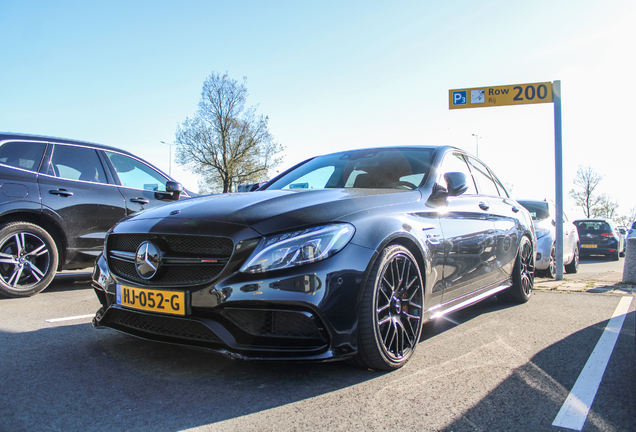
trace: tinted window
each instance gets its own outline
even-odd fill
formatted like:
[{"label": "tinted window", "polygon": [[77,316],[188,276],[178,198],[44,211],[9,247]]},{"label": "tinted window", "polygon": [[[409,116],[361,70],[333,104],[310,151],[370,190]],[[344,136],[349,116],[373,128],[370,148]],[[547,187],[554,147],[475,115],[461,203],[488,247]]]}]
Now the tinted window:
[{"label": "tinted window", "polygon": [[478,192],[480,194],[486,195],[499,196],[499,192],[496,185],[485,166],[478,161],[472,158],[467,158],[476,183]]},{"label": "tinted window", "polygon": [[429,169],[432,150],[428,149],[411,150],[403,149],[376,149],[372,150],[362,150],[346,152],[316,157],[293,170],[271,184],[267,189],[312,189],[335,188],[401,188],[412,189],[419,186],[422,182]]},{"label": "tinted window", "polygon": [[608,223],[604,221],[576,221],[575,224],[580,233],[597,232],[609,232],[613,230]]},{"label": "tinted window", "polygon": [[443,186],[448,190],[448,186],[444,178],[444,174],[452,172],[460,172],[466,175],[468,188],[465,194],[477,194],[472,175],[464,158],[460,153],[453,153],[445,156],[443,161],[438,170],[438,183]]},{"label": "tinted window", "polygon": [[122,186],[138,189],[154,191],[166,191],[166,184],[169,179],[147,165],[133,158],[120,154],[106,151],[106,153],[116,171]]},{"label": "tinted window", "polygon": [[56,144],[48,167],[45,173],[61,178],[72,180],[78,180],[99,183],[107,183],[105,172],[96,150],[90,148],[64,145]]},{"label": "tinted window", "polygon": [[537,221],[546,219],[550,216],[549,211],[549,207],[547,202],[539,201],[518,201],[521,205],[527,209],[531,216],[533,220]]},{"label": "tinted window", "polygon": [[42,160],[46,147],[46,143],[36,142],[19,142],[13,141],[3,143],[0,147],[0,163],[13,167],[36,172],[38,169]]}]

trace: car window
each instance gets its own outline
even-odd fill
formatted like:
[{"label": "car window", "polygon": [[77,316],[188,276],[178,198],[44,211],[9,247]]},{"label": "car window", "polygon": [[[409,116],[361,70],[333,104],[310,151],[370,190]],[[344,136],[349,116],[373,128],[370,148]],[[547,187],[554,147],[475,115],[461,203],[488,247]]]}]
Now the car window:
[{"label": "car window", "polygon": [[444,178],[444,174],[451,172],[460,172],[466,175],[468,190],[463,194],[476,194],[477,192],[472,175],[464,158],[461,153],[450,153],[445,156],[438,170],[438,178],[437,183],[443,186],[448,190],[448,186]]},{"label": "car window", "polygon": [[549,206],[547,202],[543,201],[529,201],[519,200],[518,202],[525,208],[527,209],[531,216],[534,221],[538,221],[546,219],[550,216],[549,211]]},{"label": "car window", "polygon": [[268,185],[267,189],[312,189],[335,188],[393,188],[414,189],[422,183],[429,169],[432,150],[428,149],[411,150],[407,149],[375,149],[373,150],[358,150],[322,156],[313,159],[296,168]]},{"label": "car window", "polygon": [[0,147],[0,163],[9,166],[35,172],[39,169],[46,147],[46,143],[40,142],[25,142],[12,141],[3,143]]},{"label": "car window", "polygon": [[608,232],[612,230],[609,224],[603,221],[580,221],[575,223],[579,232],[583,233],[596,232]]},{"label": "car window", "polygon": [[471,168],[477,187],[478,193],[484,195],[498,196],[500,195],[496,185],[486,167],[481,163],[475,159],[468,157],[468,162]]},{"label": "car window", "polygon": [[105,172],[96,150],[84,147],[56,144],[53,149],[52,155],[46,171],[46,174],[65,179],[85,181],[97,183],[107,183]]},{"label": "car window", "polygon": [[166,192],[166,184],[169,179],[157,171],[140,161],[125,155],[112,152],[104,151],[111,162],[118,176],[122,186],[137,189]]}]

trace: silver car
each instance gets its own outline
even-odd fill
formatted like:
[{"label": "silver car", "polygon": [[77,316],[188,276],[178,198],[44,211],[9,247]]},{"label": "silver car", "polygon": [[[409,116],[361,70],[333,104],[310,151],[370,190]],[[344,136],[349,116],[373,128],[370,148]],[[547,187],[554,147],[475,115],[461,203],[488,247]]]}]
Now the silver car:
[{"label": "silver car", "polygon": [[[530,213],[534,222],[537,238],[537,248],[535,268],[540,273],[549,278],[554,278],[556,274],[556,231],[555,206],[553,202],[548,200],[539,201],[531,200],[518,200],[519,203],[527,209]],[[563,213],[563,262],[566,273],[577,273],[579,265],[579,252],[580,244],[577,227]]]},{"label": "silver car", "polygon": [[626,239],[636,237],[636,221],[634,222],[633,222],[631,226],[628,230],[628,235],[627,233]]}]

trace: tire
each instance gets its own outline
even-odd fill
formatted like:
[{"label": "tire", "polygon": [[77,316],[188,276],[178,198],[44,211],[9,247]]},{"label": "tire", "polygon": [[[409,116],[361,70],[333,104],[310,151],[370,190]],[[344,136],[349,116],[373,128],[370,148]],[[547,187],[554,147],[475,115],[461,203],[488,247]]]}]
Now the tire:
[{"label": "tire", "polygon": [[550,261],[547,269],[545,269],[544,273],[547,278],[554,279],[556,276],[556,250],[554,246],[554,244],[551,249],[550,256]]},{"label": "tire", "polygon": [[512,272],[512,283],[511,287],[504,291],[503,296],[504,300],[516,303],[524,303],[528,301],[532,295],[535,272],[535,263],[534,252],[532,244],[528,238],[524,236],[520,242],[519,249]]},{"label": "tire", "polygon": [[47,231],[34,224],[23,222],[13,222],[0,227],[0,294],[9,297],[28,297],[40,292],[48,286],[55,275],[58,263],[58,251],[54,241]]},{"label": "tire", "polygon": [[610,255],[610,259],[613,261],[619,261],[620,257],[620,253],[618,252],[617,252]]},{"label": "tire", "polygon": [[573,274],[577,273],[578,271],[580,260],[579,249],[578,245],[577,245],[574,252],[574,256],[572,260],[569,264],[565,265],[565,269],[566,273]]},{"label": "tire", "polygon": [[360,307],[359,320],[358,351],[352,362],[357,365],[368,369],[389,371],[400,368],[410,359],[420,338],[423,322],[424,291],[421,271],[413,254],[403,246],[393,244],[383,250],[372,269],[364,289]]}]

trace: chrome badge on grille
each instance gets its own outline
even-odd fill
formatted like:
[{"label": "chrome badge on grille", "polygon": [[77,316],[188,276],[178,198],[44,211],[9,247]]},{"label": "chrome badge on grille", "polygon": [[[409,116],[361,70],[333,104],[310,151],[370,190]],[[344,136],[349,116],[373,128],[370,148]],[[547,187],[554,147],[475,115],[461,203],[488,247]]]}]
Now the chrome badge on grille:
[{"label": "chrome badge on grille", "polygon": [[161,252],[158,246],[150,241],[143,241],[137,249],[135,261],[136,270],[139,276],[146,280],[152,279],[157,273],[161,265]]}]

